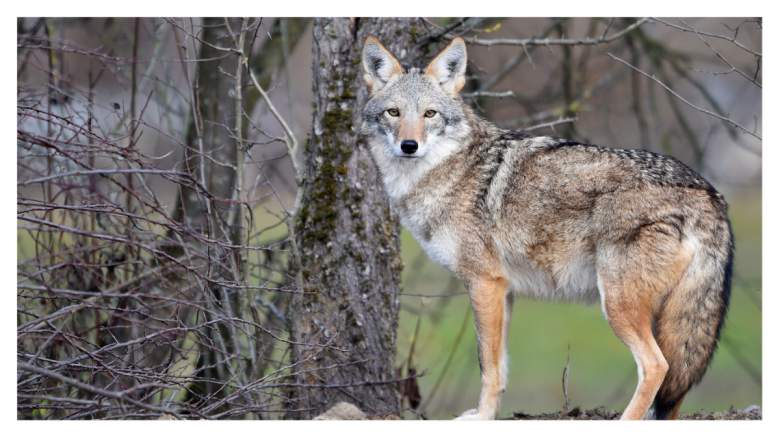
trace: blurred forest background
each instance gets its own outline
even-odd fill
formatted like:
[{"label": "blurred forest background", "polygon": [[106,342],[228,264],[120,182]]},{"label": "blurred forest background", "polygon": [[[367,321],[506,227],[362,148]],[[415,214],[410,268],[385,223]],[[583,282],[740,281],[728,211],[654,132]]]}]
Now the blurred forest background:
[{"label": "blurred forest background", "polygon": [[[369,164],[352,129],[365,94],[357,54],[367,33],[376,33],[405,63],[423,66],[452,36],[465,36],[469,51],[469,79],[462,97],[497,125],[616,147],[640,147],[674,156],[706,176],[727,198],[736,237],[736,261],[732,304],[712,368],[683,403],[683,412],[761,405],[761,212],[762,22],[755,18],[486,18],[373,19],[233,18],[18,18],[17,64],[18,158],[17,415],[19,419],[102,418],[310,418],[339,398],[379,415],[399,413],[402,418],[450,418],[477,404],[480,383],[474,331],[467,297],[461,283],[430,261],[387,209]],[[517,300],[510,336],[510,375],[500,414],[554,412],[575,406],[623,409],[635,388],[636,368],[628,350],[612,333],[597,306]],[[349,282],[341,296],[331,286]],[[342,366],[351,372],[328,374]]]}]

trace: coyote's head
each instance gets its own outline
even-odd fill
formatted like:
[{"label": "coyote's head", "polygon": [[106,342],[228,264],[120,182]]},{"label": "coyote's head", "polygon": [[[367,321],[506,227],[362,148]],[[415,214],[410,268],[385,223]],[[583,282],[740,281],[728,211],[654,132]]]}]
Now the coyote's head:
[{"label": "coyote's head", "polygon": [[362,53],[363,76],[370,90],[370,97],[363,111],[362,133],[366,136],[375,155],[383,155],[384,160],[415,162],[419,161],[434,164],[458,148],[469,134],[469,126],[465,106],[458,94],[464,85],[467,59],[465,42],[460,38],[456,38],[422,70],[414,67],[405,72],[397,59],[375,38],[369,36],[366,41]]}]

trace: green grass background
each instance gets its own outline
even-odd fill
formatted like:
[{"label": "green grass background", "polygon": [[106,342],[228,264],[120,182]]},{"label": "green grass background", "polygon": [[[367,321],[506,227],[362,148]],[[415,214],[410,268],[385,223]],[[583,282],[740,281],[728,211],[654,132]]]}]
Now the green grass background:
[{"label": "green grass background", "polygon": [[[558,411],[563,406],[562,373],[569,353],[569,377],[568,390],[570,406],[589,408],[602,406],[621,411],[628,402],[636,384],[636,367],[628,349],[614,336],[597,305],[541,302],[519,297],[515,302],[509,340],[510,363],[508,388],[503,398],[501,417],[519,411],[530,413]],[[480,379],[472,317],[468,309],[468,300],[459,282],[452,281],[451,276],[428,259],[408,232],[404,231],[402,237],[402,254],[404,261],[402,309],[398,340],[398,363],[407,360],[418,319],[420,325],[412,361],[418,371],[426,373],[419,380],[426,415],[430,418],[449,418],[475,406],[478,400]],[[699,386],[690,391],[681,411],[719,410],[761,403],[761,195],[756,191],[728,196],[736,244],[735,271],[731,305],[723,331],[722,341],[710,369]],[[448,294],[459,294],[442,298],[421,298],[410,294]],[[466,317],[465,334],[458,344],[456,337]],[[454,354],[448,369],[444,374],[445,361],[454,347]],[[433,398],[429,400],[433,388],[440,377],[441,383]]]}]

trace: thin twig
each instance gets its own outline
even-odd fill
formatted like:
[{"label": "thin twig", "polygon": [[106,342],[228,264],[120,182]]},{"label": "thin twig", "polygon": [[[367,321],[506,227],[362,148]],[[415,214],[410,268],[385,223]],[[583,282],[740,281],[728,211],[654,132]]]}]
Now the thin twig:
[{"label": "thin twig", "polygon": [[515,38],[507,38],[485,39],[477,37],[470,37],[464,38],[466,42],[475,45],[489,46],[502,45],[531,46],[574,46],[595,45],[609,43],[620,38],[649,21],[649,18],[641,18],[625,28],[609,36],[604,36],[596,38],[588,37],[576,39],[568,38],[541,38],[535,37],[519,39]]},{"label": "thin twig", "polygon": [[[661,86],[667,91],[686,104],[698,111],[720,120],[731,124],[737,128],[759,140],[763,139],[760,136],[728,117],[715,113],[692,103],[658,79],[653,75],[649,74],[634,66],[628,62],[608,52],[609,57],[627,66],[633,70],[652,80]],[[753,152],[760,156],[760,152]]]},{"label": "thin twig", "polygon": [[258,81],[253,71],[249,68],[249,74],[253,84],[264,100],[272,114],[282,127],[288,140],[286,143],[292,163],[297,175],[300,175],[300,167],[297,161],[297,153],[298,143],[294,134],[285,120],[278,111],[270,98]]},{"label": "thin twig", "polygon": [[558,125],[563,124],[570,123],[574,123],[577,119],[577,117],[564,117],[566,118],[561,118],[552,121],[530,126],[522,129],[525,131],[532,131],[544,128],[553,128]]},{"label": "thin twig", "polygon": [[177,411],[158,406],[152,405],[142,402],[130,397],[127,397],[125,393],[106,390],[102,388],[96,387],[49,370],[25,363],[18,363],[18,366],[21,370],[48,377],[53,378],[71,386],[105,397],[114,399],[137,406],[150,411],[168,414],[180,419],[183,418]]}]

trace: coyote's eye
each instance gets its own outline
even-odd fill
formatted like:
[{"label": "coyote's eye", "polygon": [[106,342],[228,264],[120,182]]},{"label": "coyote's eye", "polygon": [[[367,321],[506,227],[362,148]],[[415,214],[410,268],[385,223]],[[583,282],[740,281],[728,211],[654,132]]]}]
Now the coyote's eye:
[{"label": "coyote's eye", "polygon": [[430,118],[434,117],[437,113],[437,111],[430,109],[424,113],[424,117],[429,118]]},{"label": "coyote's eye", "polygon": [[393,117],[398,117],[400,114],[399,110],[396,108],[391,108],[386,110],[389,115]]}]

